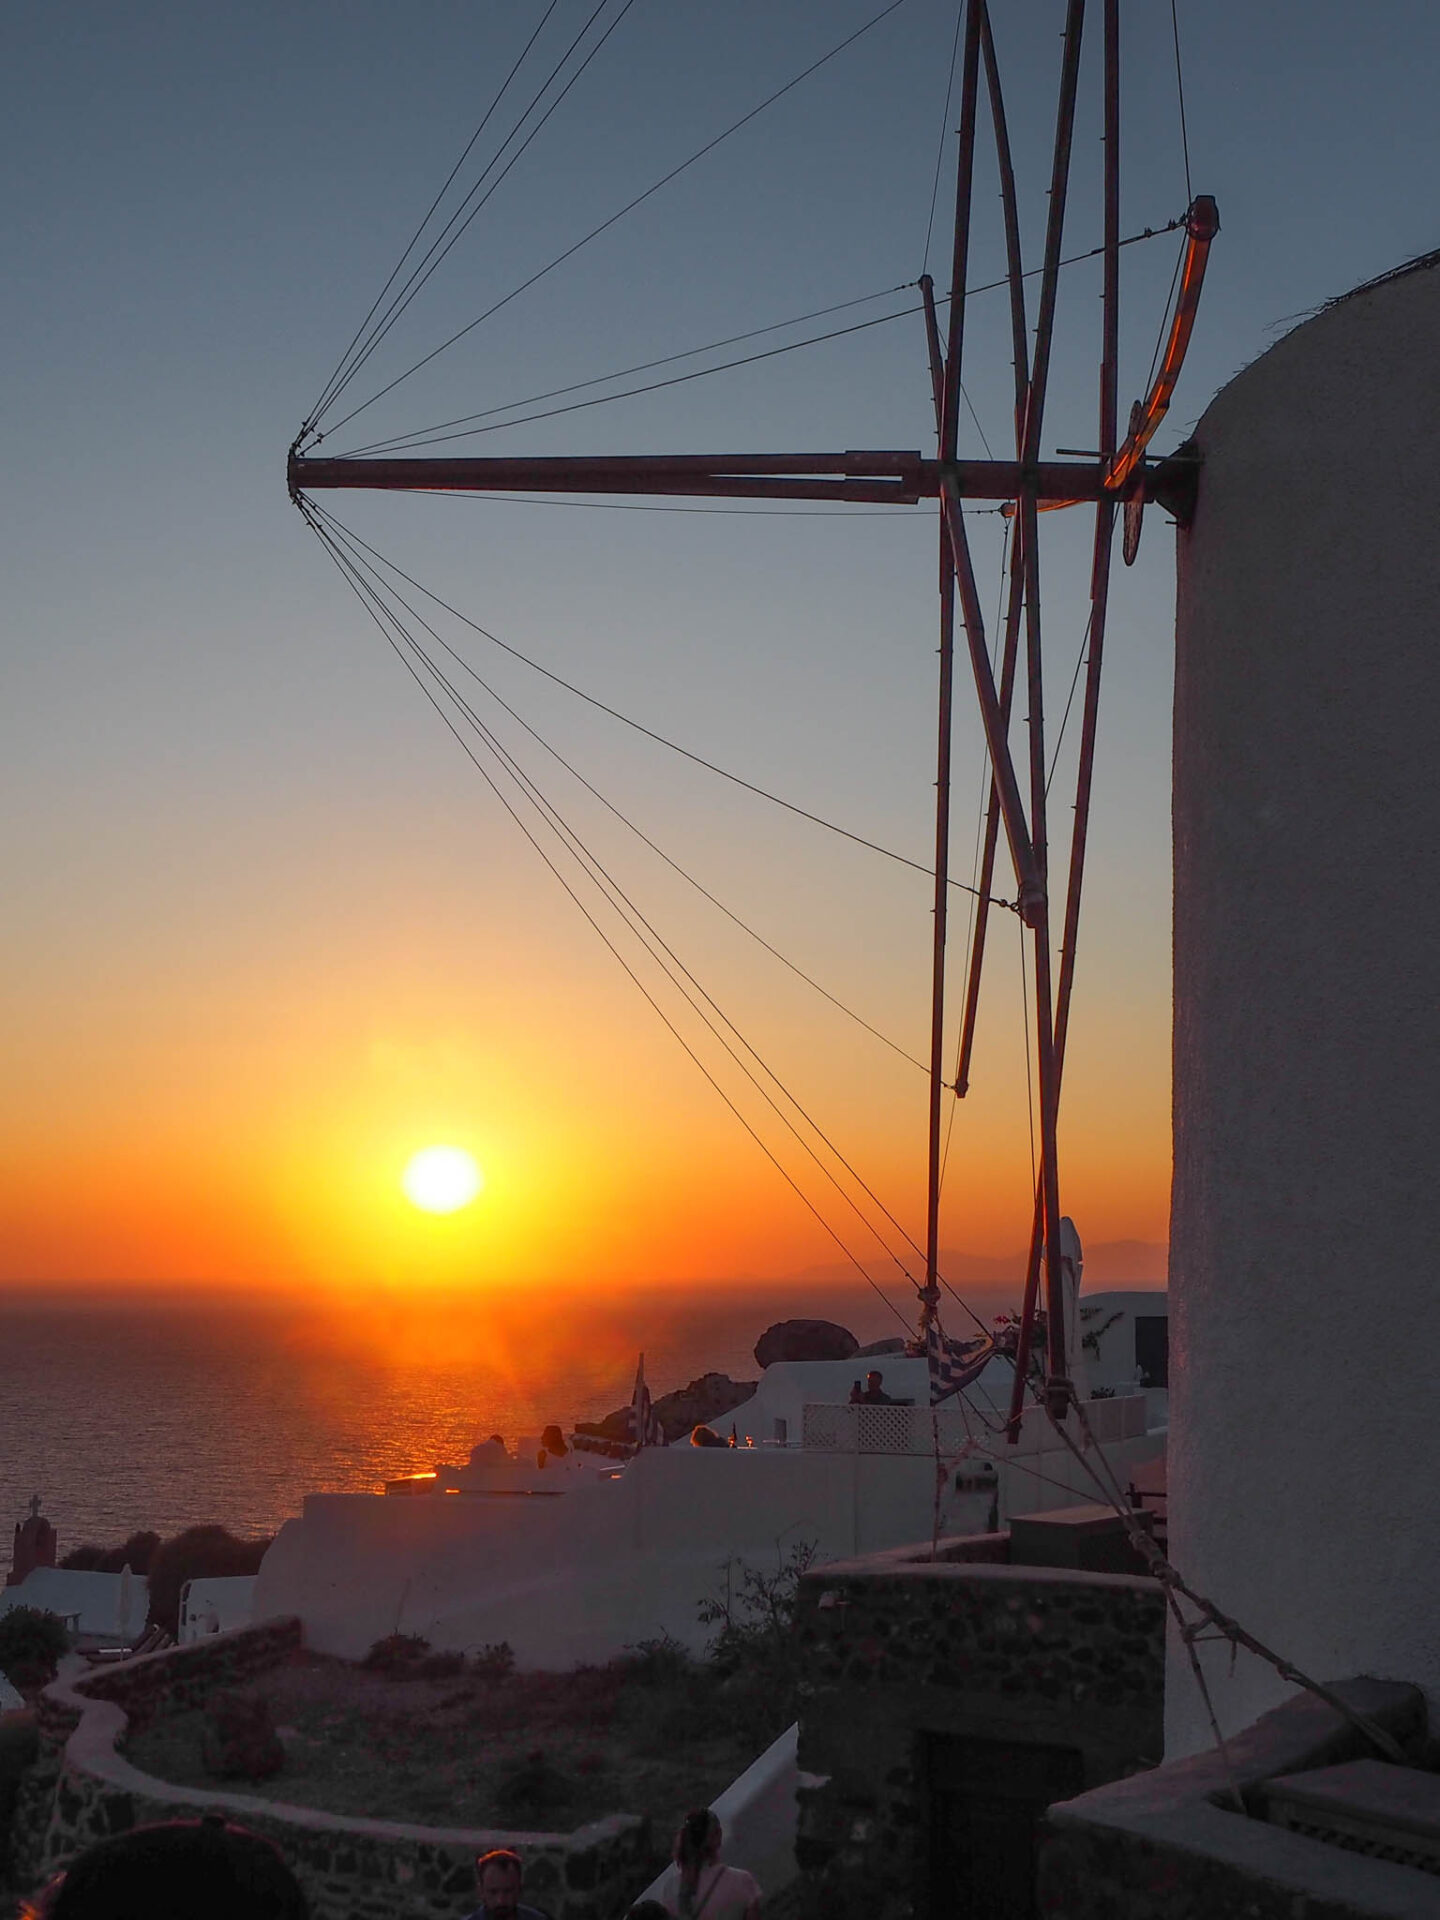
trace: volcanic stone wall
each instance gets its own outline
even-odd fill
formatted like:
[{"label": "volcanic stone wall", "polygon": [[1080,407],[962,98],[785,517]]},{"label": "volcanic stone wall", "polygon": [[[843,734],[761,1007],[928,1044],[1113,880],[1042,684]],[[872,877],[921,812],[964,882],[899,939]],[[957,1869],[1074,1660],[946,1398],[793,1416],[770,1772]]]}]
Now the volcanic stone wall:
[{"label": "volcanic stone wall", "polygon": [[514,1846],[524,1857],[526,1892],[556,1920],[605,1920],[624,1907],[653,1870],[647,1820],[618,1815],[565,1834],[428,1828],[396,1822],[359,1820],[244,1795],[178,1787],[141,1772],[122,1755],[126,1734],[160,1712],[199,1706],[213,1691],[242,1684],[302,1645],[301,1623],[291,1618],[209,1637],[199,1642],[117,1665],[47,1689],[39,1707],[40,1757],[24,1785],[17,1814],[16,1883],[31,1890],[89,1844],[137,1825],[216,1812],[273,1841],[304,1886],[315,1920],[449,1920],[475,1904],[474,1859],[493,1846]]},{"label": "volcanic stone wall", "polygon": [[1164,1602],[1158,1582],[1145,1578],[1009,1565],[1007,1534],[941,1542],[935,1562],[914,1547],[816,1570],[803,1581],[797,1623],[805,1680],[798,1757],[803,1772],[818,1779],[801,1788],[797,1854],[804,1881],[804,1911],[841,1920],[853,1910],[874,1920],[925,1912],[932,1805],[926,1758],[928,1740],[937,1735],[1067,1748],[1079,1753],[1086,1790],[1160,1760],[1163,1734]]}]

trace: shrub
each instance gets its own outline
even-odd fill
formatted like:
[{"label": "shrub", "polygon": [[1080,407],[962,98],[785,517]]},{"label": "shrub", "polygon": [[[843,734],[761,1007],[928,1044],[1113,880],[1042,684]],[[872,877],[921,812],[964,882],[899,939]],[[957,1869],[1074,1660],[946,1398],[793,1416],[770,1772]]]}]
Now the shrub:
[{"label": "shrub", "polygon": [[107,1550],[94,1543],[83,1543],[61,1558],[59,1564],[62,1569],[94,1571],[103,1570],[103,1563],[107,1555]]},{"label": "shrub", "polygon": [[148,1530],[136,1530],[120,1546],[106,1549],[92,1543],[82,1544],[63,1557],[59,1564],[63,1569],[120,1572],[127,1564],[136,1575],[148,1575],[155,1556],[161,1544],[159,1534]]},{"label": "shrub", "polygon": [[22,1691],[36,1689],[54,1678],[59,1659],[70,1649],[70,1638],[63,1621],[54,1613],[27,1606],[13,1607],[0,1616],[0,1670]]},{"label": "shrub", "polygon": [[447,1679],[457,1677],[464,1671],[465,1661],[463,1653],[442,1651],[427,1655],[416,1664],[415,1670],[417,1677],[425,1679]]},{"label": "shrub", "polygon": [[548,1759],[543,1750],[536,1750],[511,1762],[499,1773],[495,1793],[495,1805],[500,1818],[509,1826],[538,1828],[546,1817],[567,1807],[574,1799],[575,1783]]},{"label": "shrub", "polygon": [[499,1643],[484,1645],[473,1655],[471,1665],[475,1677],[493,1685],[508,1679],[515,1671],[516,1660],[513,1648],[507,1640]]},{"label": "shrub", "polygon": [[180,1592],[186,1583],[193,1578],[249,1575],[256,1573],[273,1537],[245,1540],[234,1535],[222,1526],[193,1526],[157,1547],[149,1566],[149,1618],[172,1636],[178,1634]]},{"label": "shrub", "polygon": [[779,1559],[773,1573],[738,1562],[725,1566],[726,1590],[699,1604],[701,1622],[717,1629],[708,1648],[715,1671],[724,1682],[736,1723],[753,1737],[773,1736],[797,1716],[800,1665],[792,1630],[800,1580],[817,1555],[814,1543],[800,1543]]},{"label": "shrub", "polygon": [[668,1633],[624,1647],[616,1663],[627,1683],[643,1686],[668,1688],[685,1682],[693,1676],[696,1664],[687,1649]]},{"label": "shrub", "polygon": [[429,1642],[421,1636],[394,1633],[377,1640],[370,1648],[360,1664],[366,1670],[389,1674],[412,1671],[431,1650]]}]

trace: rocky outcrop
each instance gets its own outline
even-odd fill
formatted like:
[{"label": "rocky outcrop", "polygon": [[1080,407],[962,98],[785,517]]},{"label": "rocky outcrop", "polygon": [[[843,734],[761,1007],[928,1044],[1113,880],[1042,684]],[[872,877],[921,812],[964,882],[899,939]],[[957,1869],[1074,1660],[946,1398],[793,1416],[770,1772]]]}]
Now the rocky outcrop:
[{"label": "rocky outcrop", "polygon": [[756,1361],[763,1368],[782,1361],[824,1361],[849,1359],[857,1352],[858,1342],[852,1333],[835,1323],[817,1319],[794,1319],[774,1324],[757,1341],[754,1351]]},{"label": "rocky outcrop", "polygon": [[632,1408],[627,1405],[608,1414],[598,1421],[577,1421],[573,1430],[575,1434],[599,1439],[610,1442],[623,1442],[632,1440]]},{"label": "rocky outcrop", "polygon": [[742,1406],[754,1396],[757,1382],[739,1382],[722,1373],[711,1371],[692,1381],[685,1387],[662,1396],[655,1401],[654,1408],[667,1441],[688,1433],[698,1423],[712,1424]]},{"label": "rocky outcrop", "polygon": [[[711,1371],[654,1401],[654,1410],[667,1443],[688,1433],[698,1424],[710,1424],[739,1408],[754,1396],[757,1382],[737,1382],[724,1373]],[[631,1440],[631,1408],[627,1405],[609,1414],[598,1422],[577,1422],[575,1432],[607,1441]]]}]

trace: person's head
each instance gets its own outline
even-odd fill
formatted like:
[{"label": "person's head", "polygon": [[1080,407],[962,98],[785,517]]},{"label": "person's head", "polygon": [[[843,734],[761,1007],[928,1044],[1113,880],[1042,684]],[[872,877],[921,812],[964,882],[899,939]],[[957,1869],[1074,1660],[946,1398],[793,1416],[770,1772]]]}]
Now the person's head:
[{"label": "person's head", "polygon": [[883,1384],[883,1376],[879,1370],[869,1370],[865,1377],[866,1391],[877,1391],[881,1389]]},{"label": "person's head", "polygon": [[700,1423],[693,1428],[690,1437],[690,1445],[697,1447],[718,1447],[726,1444],[710,1425]]},{"label": "person's head", "polygon": [[522,1865],[519,1855],[510,1849],[495,1849],[477,1858],[476,1873],[481,1901],[488,1915],[512,1915],[519,1906],[522,1883]]},{"label": "person's head", "polygon": [[672,1856],[681,1869],[683,1878],[692,1882],[701,1867],[718,1856],[722,1839],[722,1830],[719,1820],[709,1808],[694,1809],[687,1814],[675,1838]]},{"label": "person's head", "polygon": [[544,1428],[540,1437],[542,1449],[552,1454],[563,1455],[568,1451],[562,1431],[558,1425],[552,1424]]},{"label": "person's head", "polygon": [[92,1845],[51,1881],[28,1911],[39,1920],[309,1920],[306,1897],[276,1848],[263,1839],[212,1814],[197,1822],[175,1822],[141,1827]]}]

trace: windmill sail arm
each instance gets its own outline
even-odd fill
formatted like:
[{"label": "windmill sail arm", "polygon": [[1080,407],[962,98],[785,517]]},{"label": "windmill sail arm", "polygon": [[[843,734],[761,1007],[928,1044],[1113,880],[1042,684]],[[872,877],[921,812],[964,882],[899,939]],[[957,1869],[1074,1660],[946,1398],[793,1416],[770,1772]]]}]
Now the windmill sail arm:
[{"label": "windmill sail arm", "polygon": [[[338,488],[409,491],[617,493],[846,501],[908,505],[940,497],[950,479],[964,499],[1006,500],[1019,493],[1023,474],[1018,461],[934,461],[912,451],[817,453],[678,455],[615,455],[531,458],[307,457],[292,453],[286,470],[291,495]],[[1105,487],[1105,468],[1097,462],[1041,462],[1028,473],[1041,499],[1100,498]]]}]

